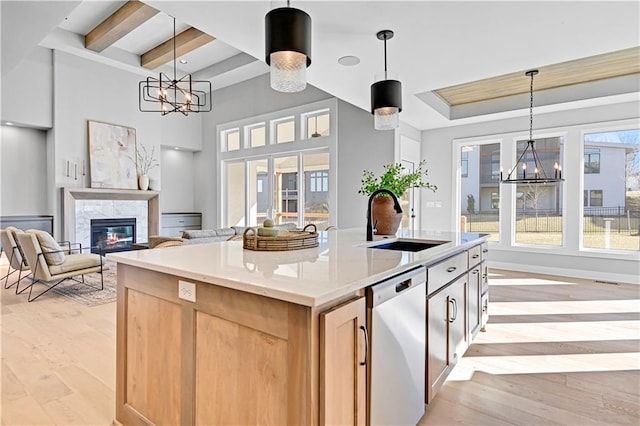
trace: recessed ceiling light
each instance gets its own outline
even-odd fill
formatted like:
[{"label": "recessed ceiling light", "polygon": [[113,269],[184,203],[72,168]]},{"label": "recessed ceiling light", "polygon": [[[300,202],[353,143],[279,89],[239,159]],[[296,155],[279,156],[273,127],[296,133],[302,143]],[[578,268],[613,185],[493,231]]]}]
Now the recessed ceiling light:
[{"label": "recessed ceiling light", "polygon": [[178,150],[181,148],[177,147],[174,147],[174,150]]},{"label": "recessed ceiling light", "polygon": [[182,64],[187,64],[188,62],[187,60],[183,59],[182,59],[178,61]]},{"label": "recessed ceiling light", "polygon": [[9,126],[13,126],[14,123],[10,122],[6,122],[5,124]]},{"label": "recessed ceiling light", "polygon": [[338,59],[338,63],[344,66],[354,66],[360,63],[360,59],[358,57],[349,55],[348,56],[344,56]]}]

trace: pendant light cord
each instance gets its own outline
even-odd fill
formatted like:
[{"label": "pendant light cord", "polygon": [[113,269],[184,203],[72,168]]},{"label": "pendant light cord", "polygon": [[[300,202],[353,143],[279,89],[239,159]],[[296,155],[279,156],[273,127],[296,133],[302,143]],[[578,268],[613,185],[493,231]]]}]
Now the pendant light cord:
[{"label": "pendant light cord", "polygon": [[384,41],[384,71],[385,69],[384,79],[387,80],[387,39],[385,36]]},{"label": "pendant light cord", "polygon": [[174,79],[174,83],[177,79],[176,56],[176,20],[174,16],[173,18],[173,59]]},{"label": "pendant light cord", "polygon": [[533,116],[533,87],[534,73],[531,73],[530,90],[530,125],[529,140],[532,140]]}]

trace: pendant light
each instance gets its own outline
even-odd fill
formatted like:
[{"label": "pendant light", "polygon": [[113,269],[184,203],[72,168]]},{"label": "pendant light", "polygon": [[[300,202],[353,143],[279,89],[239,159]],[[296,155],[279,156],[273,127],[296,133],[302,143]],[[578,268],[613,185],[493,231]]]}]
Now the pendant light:
[{"label": "pendant light", "polygon": [[388,79],[387,64],[387,40],[393,38],[394,32],[390,30],[382,30],[377,33],[377,39],[384,41],[384,79],[376,82],[371,85],[371,110],[374,115],[374,126],[376,130],[389,130],[399,127],[399,113],[402,109],[402,105],[401,82],[393,79]]},{"label": "pendant light", "polygon": [[[564,181],[562,177],[562,169],[556,162],[554,166],[554,176],[552,177],[547,175],[535,149],[535,141],[532,136],[533,122],[533,84],[534,76],[538,74],[539,70],[529,70],[524,74],[530,78],[530,118],[529,137],[526,147],[504,180],[502,170],[500,172],[500,179],[501,183],[521,184],[552,184]],[[533,170],[527,169],[527,159],[533,159]],[[531,153],[528,157],[526,153]]]},{"label": "pendant light", "polygon": [[317,125],[318,116],[316,115],[314,118],[314,127],[315,131],[314,132],[311,136],[313,138],[321,137],[322,136],[319,132],[318,134]]},{"label": "pendant light", "polygon": [[288,93],[300,92],[306,88],[306,69],[311,63],[310,53],[311,49],[311,17],[303,11],[290,7],[288,0],[287,6],[271,10],[265,17],[265,43],[266,63],[270,65],[271,87],[276,91]]},{"label": "pendant light", "polygon": [[187,74],[179,80],[177,79],[176,52],[176,21],[173,17],[173,80],[161,72],[158,78],[149,77],[145,80],[139,82],[139,111],[144,112],[160,112],[162,116],[174,112],[179,112],[186,116],[190,113],[208,112],[212,110],[212,102],[211,98],[212,86],[210,81],[200,81],[192,80],[191,75]]}]

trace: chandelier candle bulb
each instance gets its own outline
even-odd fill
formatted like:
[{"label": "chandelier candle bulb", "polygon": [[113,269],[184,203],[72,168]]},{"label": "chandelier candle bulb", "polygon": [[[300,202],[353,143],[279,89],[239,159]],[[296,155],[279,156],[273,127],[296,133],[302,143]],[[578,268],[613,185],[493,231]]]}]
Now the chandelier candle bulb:
[{"label": "chandelier candle bulb", "polygon": [[558,179],[558,164],[557,161],[554,165],[554,178]]},{"label": "chandelier candle bulb", "polygon": [[526,164],[523,164],[523,179],[526,179]]}]

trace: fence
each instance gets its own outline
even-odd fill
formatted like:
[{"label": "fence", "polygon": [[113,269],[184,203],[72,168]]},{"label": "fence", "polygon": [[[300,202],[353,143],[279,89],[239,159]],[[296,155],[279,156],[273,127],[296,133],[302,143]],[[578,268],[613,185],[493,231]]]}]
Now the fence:
[{"label": "fence", "polygon": [[[584,207],[583,233],[604,233],[606,229],[606,222],[609,221],[610,232],[628,235],[640,235],[640,210],[628,210],[621,206],[619,207]],[[516,214],[516,232],[536,232],[545,233],[562,232],[562,211],[555,210],[518,210]],[[494,233],[499,231],[498,213],[478,213],[474,214],[466,214],[466,229],[470,232],[490,232]]]}]

